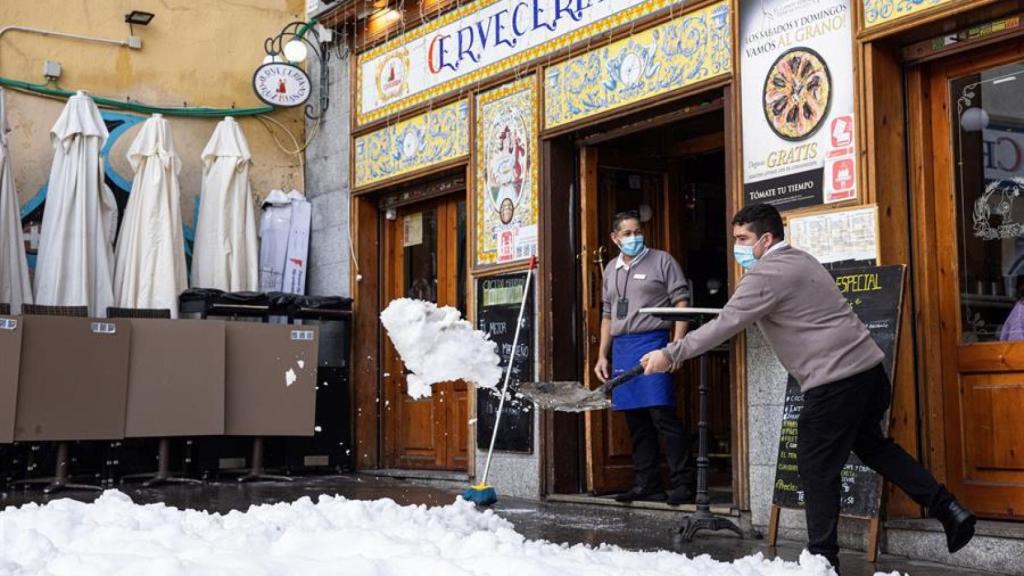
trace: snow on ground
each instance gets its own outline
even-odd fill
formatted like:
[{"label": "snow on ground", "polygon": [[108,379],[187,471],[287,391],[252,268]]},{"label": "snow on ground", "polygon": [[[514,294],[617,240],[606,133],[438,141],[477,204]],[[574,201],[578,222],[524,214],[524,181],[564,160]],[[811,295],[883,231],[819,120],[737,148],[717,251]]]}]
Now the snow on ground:
[{"label": "snow on ground", "polygon": [[470,323],[462,319],[459,311],[452,307],[438,307],[433,303],[415,299],[401,298],[392,301],[381,314],[382,323],[407,369],[411,371],[406,380],[408,394],[415,399],[432,395],[430,385],[442,382],[464,380],[485,388],[493,388],[502,376],[495,344],[484,332],[474,329]]},{"label": "snow on ground", "polygon": [[173,509],[162,504],[134,505],[128,496],[111,489],[91,505],[62,498],[41,506],[32,504],[0,511],[0,576],[14,576],[349,576],[547,576],[551,575],[624,576],[826,576],[833,573],[821,559],[805,552],[798,563],[766,560],[759,554],[729,563],[718,562],[705,555],[693,558],[669,552],[632,552],[613,547],[568,546],[528,540],[514,531],[513,525],[490,511],[480,512],[464,500],[445,507],[400,506],[390,500],[358,501],[323,495],[315,502],[306,497],[290,504],[252,506],[248,511],[223,515]]}]

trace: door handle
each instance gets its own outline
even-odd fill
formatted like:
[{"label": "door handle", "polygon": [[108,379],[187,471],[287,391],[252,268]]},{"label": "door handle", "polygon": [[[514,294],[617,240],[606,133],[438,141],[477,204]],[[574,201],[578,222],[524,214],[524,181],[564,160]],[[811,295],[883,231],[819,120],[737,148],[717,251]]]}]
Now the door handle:
[{"label": "door handle", "polygon": [[601,245],[594,252],[594,257],[592,262],[597,265],[601,273],[602,279],[604,275],[605,261],[604,256],[605,250],[605,246]]}]

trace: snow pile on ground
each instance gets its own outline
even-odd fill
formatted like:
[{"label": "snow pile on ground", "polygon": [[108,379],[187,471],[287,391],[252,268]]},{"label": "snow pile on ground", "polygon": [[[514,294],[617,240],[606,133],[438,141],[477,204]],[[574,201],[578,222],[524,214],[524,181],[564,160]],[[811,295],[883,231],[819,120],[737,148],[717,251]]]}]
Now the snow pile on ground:
[{"label": "snow pile on ground", "polygon": [[225,515],[173,509],[162,504],[134,505],[128,496],[111,489],[92,504],[63,499],[41,506],[32,504],[0,511],[0,576],[98,576],[406,576],[547,576],[558,574],[653,576],[826,576],[833,573],[821,559],[805,552],[798,563],[766,560],[759,554],[729,563],[716,562],[706,554],[692,559],[669,552],[632,552],[613,547],[568,546],[528,540],[514,531],[513,526],[490,511],[480,512],[463,500],[446,507],[399,506],[390,500],[358,501],[322,495],[315,503],[307,497],[290,504],[263,505]]},{"label": "snow pile on ground", "polygon": [[462,319],[459,311],[451,307],[438,307],[432,302],[404,298],[393,300],[381,314],[382,323],[406,367],[412,373],[407,376],[407,391],[412,398],[430,397],[432,384],[451,381],[464,380],[485,388],[493,388],[502,376],[495,344],[484,332],[474,329],[470,323]]}]

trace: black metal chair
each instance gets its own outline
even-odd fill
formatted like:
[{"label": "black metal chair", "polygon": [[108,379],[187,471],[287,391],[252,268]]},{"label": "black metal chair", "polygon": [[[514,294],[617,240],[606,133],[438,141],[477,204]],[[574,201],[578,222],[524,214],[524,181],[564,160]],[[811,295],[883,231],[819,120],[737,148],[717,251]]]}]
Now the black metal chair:
[{"label": "black metal chair", "polygon": [[10,305],[6,303],[0,303],[0,315],[10,315],[11,309],[10,310]]},{"label": "black metal chair", "polygon": [[23,304],[22,309],[22,315],[53,316],[85,318],[89,316],[88,306],[58,306],[31,304]]},{"label": "black metal chair", "polygon": [[[65,489],[70,489],[102,491],[102,487],[96,485],[75,483],[69,481],[70,477],[70,441],[59,441],[57,445],[54,476],[50,477],[25,479],[12,482],[10,486],[45,484],[44,493],[48,494]],[[32,304],[22,304],[22,315],[52,316],[88,318],[88,306],[56,306]]]}]

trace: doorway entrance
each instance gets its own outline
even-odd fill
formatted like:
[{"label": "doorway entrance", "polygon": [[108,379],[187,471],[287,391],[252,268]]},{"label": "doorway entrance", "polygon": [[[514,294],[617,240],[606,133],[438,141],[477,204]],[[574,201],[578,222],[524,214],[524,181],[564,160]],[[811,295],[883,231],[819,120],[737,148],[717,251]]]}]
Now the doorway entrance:
[{"label": "doorway entrance", "polygon": [[[454,194],[401,207],[390,214],[385,224],[382,261],[385,303],[397,298],[413,298],[455,307],[465,316],[467,311],[466,202],[463,194]],[[468,386],[463,382],[436,384],[429,398],[413,399],[407,395],[404,365],[388,339],[384,337],[383,393],[380,399],[384,442],[383,459],[385,468],[468,471],[469,426]]]},{"label": "doorway entrance", "polygon": [[[593,369],[599,353],[603,275],[606,265],[618,256],[618,250],[609,237],[614,214],[631,209],[640,215],[648,246],[669,252],[680,264],[692,286],[691,306],[721,307],[727,299],[728,285],[727,195],[725,114],[722,97],[705,102],[684,117],[638,130],[611,130],[579,139],[580,230],[583,252],[581,312],[584,348],[583,379],[592,388],[598,385]],[[626,491],[634,484],[631,438],[622,412],[603,411],[584,416],[586,490],[596,496]],[[713,501],[732,504],[730,349],[727,345],[711,353],[710,485]],[[698,363],[691,362],[675,376],[679,413],[694,439],[691,453],[696,457]]]},{"label": "doorway entrance", "polygon": [[932,466],[955,494],[980,515],[996,518],[1024,519],[1024,425],[1019,415],[1024,409],[1024,202],[1024,95],[1024,41],[1018,40],[929,64],[921,73],[923,89],[911,94],[912,109],[921,109],[921,117],[910,119],[923,144],[917,154],[926,168],[916,175],[915,244],[924,257],[925,274],[937,281],[934,286],[918,286],[919,306],[938,319],[936,334],[924,333],[919,336],[941,350],[924,368],[929,386],[931,422]]}]

